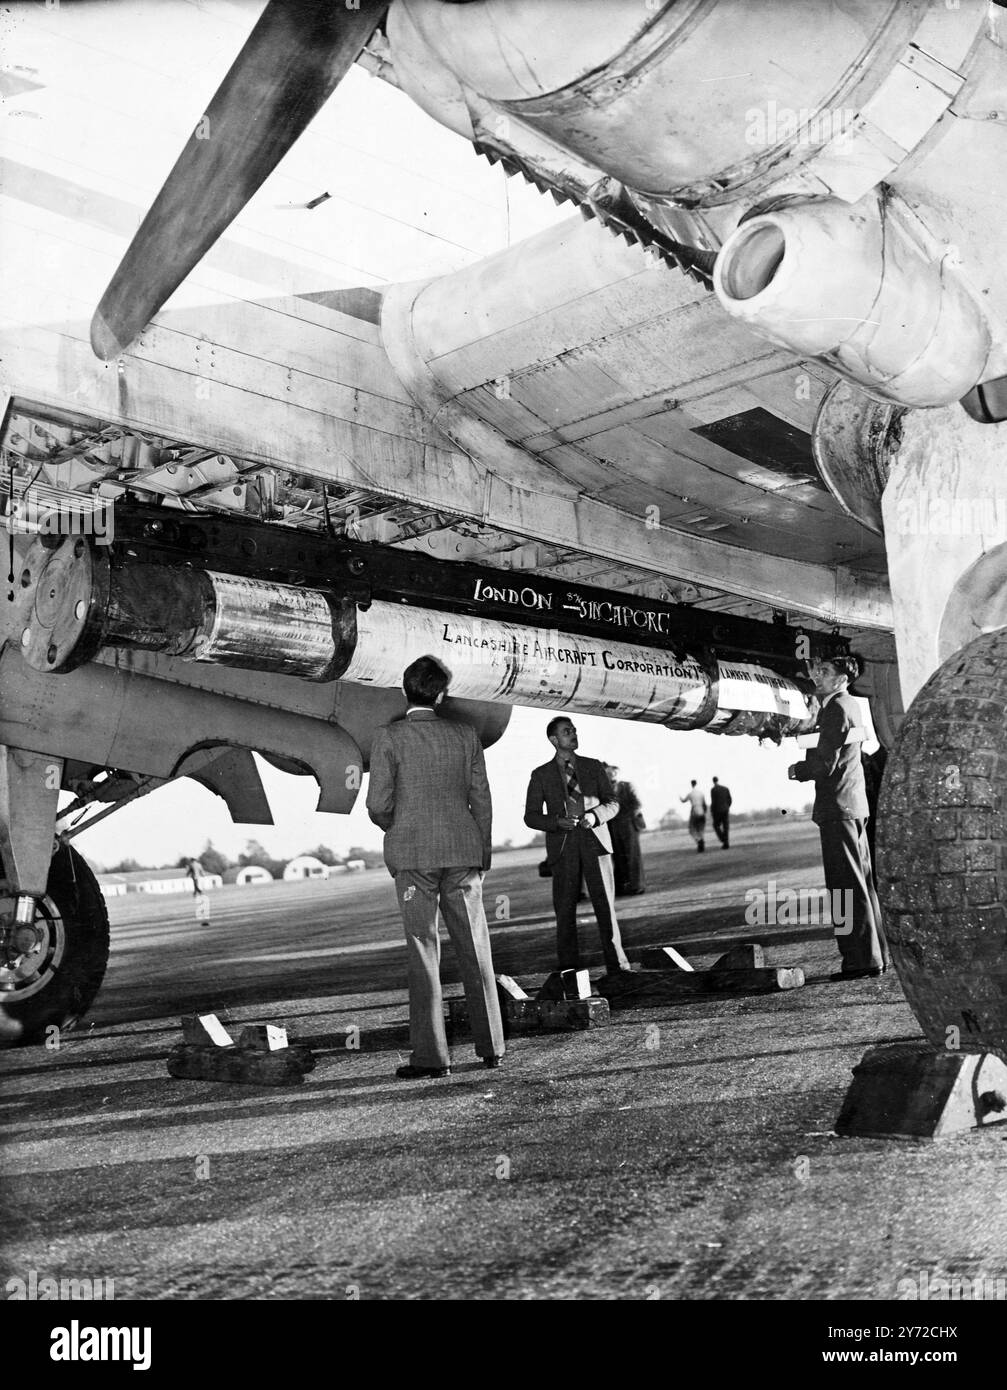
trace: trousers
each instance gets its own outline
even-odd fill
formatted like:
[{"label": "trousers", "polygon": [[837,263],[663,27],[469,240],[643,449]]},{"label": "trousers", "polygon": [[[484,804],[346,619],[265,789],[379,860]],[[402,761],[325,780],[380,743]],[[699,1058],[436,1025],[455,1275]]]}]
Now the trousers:
[{"label": "trousers", "polygon": [[822,822],[819,826],[826,886],[832,902],[842,904],[839,914],[841,921],[836,922],[836,908],[833,913],[836,936],[844,970],[856,970],[889,965],[889,954],[883,928],[881,909],[875,890],[865,820],[844,819]]},{"label": "trousers", "polygon": [[576,830],[569,833],[562,852],[552,866],[553,903],[557,922],[557,956],[560,970],[579,968],[580,960],[576,913],[582,874],[596,917],[606,966],[610,971],[630,968],[623,949],[615,910],[613,861],[610,854],[598,855],[585,837],[592,833],[588,830]]},{"label": "trousers", "polygon": [[396,872],[394,879],[406,936],[409,986],[411,1062],[418,1067],[449,1067],[450,1059],[445,1030],[440,972],[440,941],[437,919],[439,909],[451,940],[462,977],[475,1050],[480,1057],[503,1056],[505,1049],[502,1023],[492,961],[488,926],[482,899],[482,870],[469,867],[452,867],[427,870],[405,869]]}]

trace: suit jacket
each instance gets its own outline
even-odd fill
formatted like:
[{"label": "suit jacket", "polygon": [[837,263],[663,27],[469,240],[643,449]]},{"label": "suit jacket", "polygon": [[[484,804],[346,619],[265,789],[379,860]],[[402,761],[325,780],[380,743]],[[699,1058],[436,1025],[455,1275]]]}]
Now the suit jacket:
[{"label": "suit jacket", "polygon": [[598,802],[590,808],[599,821],[599,826],[566,831],[558,827],[557,820],[566,815],[567,787],[556,758],[532,771],[527,792],[524,820],[527,827],[546,832],[546,861],[551,864],[560,857],[569,835],[580,835],[599,855],[612,853],[612,842],[607,822],[619,813],[619,804],[604,764],[596,760],[576,755],[574,759],[579,785],[586,800],[590,798]]},{"label": "suit jacket", "polygon": [[372,744],[367,806],[371,820],[385,831],[384,858],[391,874],[409,868],[425,870],[450,867],[489,867],[492,829],[492,805],[482,746],[472,727],[437,717],[433,710],[419,709],[377,731]]},{"label": "suit jacket", "polygon": [[717,815],[728,810],[732,803],[731,793],[727,787],[719,783],[711,788],[710,797],[710,804],[712,812]]},{"label": "suit jacket", "polygon": [[620,809],[617,819],[624,820],[629,824],[633,823],[636,813],[641,811],[641,803],[632,784],[626,781],[620,781],[615,786],[615,793]]},{"label": "suit jacket", "polygon": [[816,725],[820,735],[818,746],[809,750],[804,761],[796,765],[795,778],[800,781],[814,780],[816,789],[812,818],[817,824],[845,819],[867,819],[869,812],[861,756],[861,746],[864,730],[856,700],[848,694],[840,693],[830,698],[820,711]]}]

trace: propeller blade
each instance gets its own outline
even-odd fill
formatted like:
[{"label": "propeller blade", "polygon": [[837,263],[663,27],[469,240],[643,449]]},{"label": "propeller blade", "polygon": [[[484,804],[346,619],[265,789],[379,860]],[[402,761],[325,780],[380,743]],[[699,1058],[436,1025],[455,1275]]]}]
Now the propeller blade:
[{"label": "propeller blade", "polygon": [[96,356],[108,362],[135,338],[251,198],[320,109],[355,60],[387,10],[389,0],[359,0],[359,8],[350,8],[341,0],[271,0],[267,6],[149,210],[103,296],[91,323],[91,343]]}]

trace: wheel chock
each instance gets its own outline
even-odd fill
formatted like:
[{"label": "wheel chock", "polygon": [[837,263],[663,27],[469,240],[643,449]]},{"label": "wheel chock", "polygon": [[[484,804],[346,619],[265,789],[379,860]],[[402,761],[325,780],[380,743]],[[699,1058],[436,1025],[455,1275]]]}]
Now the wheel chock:
[{"label": "wheel chock", "polygon": [[498,996],[502,1005],[505,1000],[528,1000],[529,996],[517,982],[510,976],[499,974],[495,976]]},{"label": "wheel chock", "polygon": [[835,1128],[837,1134],[848,1137],[909,1137],[938,1139],[1007,1121],[1007,1064],[997,1055],[935,1050],[922,1039],[917,1043],[881,1045],[869,1048],[853,1071],[853,1080],[847,1092]]},{"label": "wheel chock", "polygon": [[238,1046],[257,1051],[271,1052],[286,1048],[288,1044],[286,1029],[280,1026],[267,1024],[244,1025],[238,1039]]},{"label": "wheel chock", "polygon": [[676,969],[691,972],[695,971],[693,965],[672,946],[666,946],[658,948],[644,950],[641,955],[641,964],[646,969]]},{"label": "wheel chock", "polygon": [[185,1016],[182,1020],[183,1040],[168,1053],[167,1066],[168,1073],[177,1078],[265,1085],[294,1085],[303,1083],[304,1074],[316,1065],[314,1056],[306,1046],[288,1044],[285,1027],[265,1024],[243,1026],[236,1044],[214,1014]]},{"label": "wheel chock", "polygon": [[581,1031],[606,1024],[610,1021],[610,1008],[608,1000],[600,997],[589,997],[584,999],[538,1000],[539,1026],[543,1031]]},{"label": "wheel chock", "polygon": [[585,1000],[591,998],[592,990],[589,972],[585,969],[550,972],[536,996],[540,1000]]},{"label": "wheel chock", "polygon": [[233,1040],[215,1014],[195,1015],[182,1016],[181,1023],[184,1043],[195,1045],[230,1047],[234,1045]]},{"label": "wheel chock", "polygon": [[[716,960],[711,968],[711,972],[766,969],[765,954],[761,943],[753,942],[740,943]],[[693,972],[695,967],[671,945],[642,951],[641,962],[646,969],[679,969]]]},{"label": "wheel chock", "polygon": [[[524,989],[511,977],[506,975],[496,975],[497,995],[505,1039],[517,1033],[528,1032],[537,1027],[539,1018],[536,1000],[531,999]],[[469,1019],[466,999],[448,1001],[448,1028],[469,1029]]]},{"label": "wheel chock", "polygon": [[[610,1021],[609,1002],[598,997],[582,999],[531,999],[521,990],[521,999],[500,994],[501,1014],[505,1038],[544,1031],[577,1031],[603,1025]],[[450,1036],[470,1030],[470,1017],[467,1000],[463,997],[447,1000],[447,1027]]]},{"label": "wheel chock", "polygon": [[762,945],[757,942],[744,942],[735,946],[716,961],[711,968],[714,972],[734,970],[765,969],[765,955]]},{"label": "wheel chock", "polygon": [[665,969],[644,969],[636,973],[620,972],[602,977],[597,983],[598,993],[609,999],[613,1008],[650,1007],[688,997],[721,994],[753,994],[770,993],[802,987],[806,980],[801,967],[788,967],[741,969],[683,970],[670,964]]}]

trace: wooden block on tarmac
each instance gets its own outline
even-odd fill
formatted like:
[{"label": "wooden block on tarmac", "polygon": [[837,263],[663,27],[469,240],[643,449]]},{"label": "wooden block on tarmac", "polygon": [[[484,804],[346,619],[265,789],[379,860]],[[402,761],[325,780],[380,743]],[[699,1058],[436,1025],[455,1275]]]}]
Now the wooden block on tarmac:
[{"label": "wooden block on tarmac", "polygon": [[563,1000],[582,1001],[590,999],[592,994],[592,989],[589,971],[585,969],[572,969],[559,972],[563,991]]},{"label": "wooden block on tarmac", "polygon": [[641,963],[645,969],[672,969],[693,972],[695,967],[671,945],[648,949],[641,954]]},{"label": "wooden block on tarmac", "polygon": [[259,1085],[278,1086],[302,1084],[305,1070],[304,1049],[288,1047],[275,1052],[254,1051],[249,1049],[182,1043],[171,1049],[167,1059],[168,1073],[177,1078]]},{"label": "wooden block on tarmac", "polygon": [[[525,996],[521,998],[508,997],[498,993],[505,1037],[532,1031],[539,1026],[538,1001]],[[470,1017],[466,998],[462,997],[447,1000],[447,1027],[450,1034],[470,1032]]]},{"label": "wooden block on tarmac", "polygon": [[563,983],[561,971],[553,971],[548,975],[536,994],[536,998],[540,1000],[544,999],[559,1000],[563,998]]},{"label": "wooden block on tarmac", "polygon": [[272,1052],[288,1047],[288,1040],[286,1030],[280,1026],[268,1024],[253,1024],[243,1026],[238,1038],[238,1047],[264,1052]]},{"label": "wooden block on tarmac", "polygon": [[512,977],[499,973],[495,978],[498,995],[502,1005],[505,999],[520,1000],[526,1000],[530,997]]},{"label": "wooden block on tarmac", "polygon": [[1007,1065],[997,1055],[935,1050],[923,1040],[917,1043],[880,1045],[869,1049],[853,1071],[853,1078],[836,1124],[836,1133],[847,1136],[872,1136],[942,1138],[1007,1120]]},{"label": "wooden block on tarmac", "polygon": [[614,1008],[649,1007],[683,998],[711,994],[760,994],[801,987],[805,983],[803,968],[777,968],[719,971],[645,970],[635,974],[622,972],[602,977],[597,986],[599,993],[610,1000]]},{"label": "wooden block on tarmac", "polygon": [[760,942],[745,942],[738,944],[716,961],[711,968],[716,972],[730,970],[759,969],[765,968],[765,954]]},{"label": "wooden block on tarmac", "polygon": [[[584,1000],[507,999],[503,1004],[501,1011],[505,1037],[539,1031],[559,1031],[582,1030],[609,1022],[609,1007],[606,1000],[594,997]],[[470,1032],[470,1020],[466,999],[448,1000],[448,1028],[453,1032]]]},{"label": "wooden block on tarmac", "polygon": [[596,997],[578,1000],[537,1000],[541,1029],[548,1031],[576,1031],[604,1025],[610,1022],[610,1008],[607,999]]},{"label": "wooden block on tarmac", "polygon": [[205,1046],[234,1047],[234,1042],[215,1014],[209,1013],[202,1015],[195,1014],[183,1016],[181,1022],[183,1041],[188,1044]]},{"label": "wooden block on tarmac", "polygon": [[536,995],[539,1000],[560,1000],[564,999],[583,1000],[591,997],[592,991],[589,971],[585,969],[554,971],[549,974]]}]

